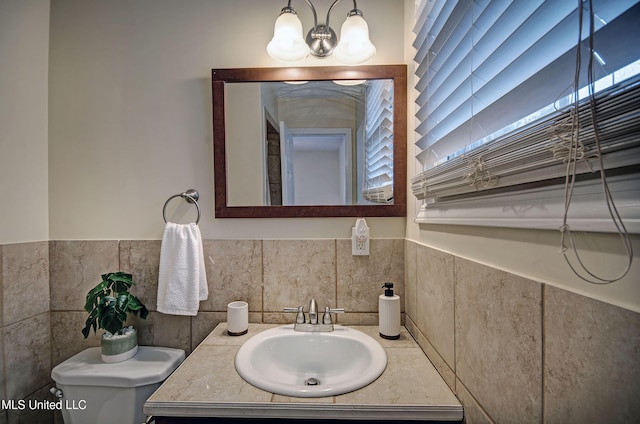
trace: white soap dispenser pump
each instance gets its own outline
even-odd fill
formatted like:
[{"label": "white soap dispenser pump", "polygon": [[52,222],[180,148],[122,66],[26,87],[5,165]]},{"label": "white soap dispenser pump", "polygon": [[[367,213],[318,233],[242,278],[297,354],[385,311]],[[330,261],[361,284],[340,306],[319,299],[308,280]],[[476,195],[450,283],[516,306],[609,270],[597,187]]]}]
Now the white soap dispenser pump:
[{"label": "white soap dispenser pump", "polygon": [[393,294],[393,283],[387,282],[382,286],[385,289],[384,294],[379,296],[379,333],[382,338],[393,340],[399,339],[400,335],[400,322],[401,318],[400,297]]}]

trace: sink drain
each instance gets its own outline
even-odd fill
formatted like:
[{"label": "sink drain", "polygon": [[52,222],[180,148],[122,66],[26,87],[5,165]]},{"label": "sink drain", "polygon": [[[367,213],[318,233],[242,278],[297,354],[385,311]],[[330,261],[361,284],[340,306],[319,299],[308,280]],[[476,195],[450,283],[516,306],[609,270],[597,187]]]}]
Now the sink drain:
[{"label": "sink drain", "polygon": [[305,380],[305,385],[308,386],[315,386],[320,385],[320,381],[317,379],[312,377],[312,378]]}]

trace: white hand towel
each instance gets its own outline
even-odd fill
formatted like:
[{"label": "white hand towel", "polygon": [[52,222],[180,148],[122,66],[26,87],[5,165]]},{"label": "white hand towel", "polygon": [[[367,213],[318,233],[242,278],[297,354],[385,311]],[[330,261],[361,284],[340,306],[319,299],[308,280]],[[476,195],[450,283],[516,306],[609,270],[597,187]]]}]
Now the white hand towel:
[{"label": "white hand towel", "polygon": [[208,290],[200,230],[196,223],[186,224],[178,224],[168,222],[165,227],[161,247],[157,300],[157,311],[167,314],[196,316],[199,308],[199,302],[208,299]]}]

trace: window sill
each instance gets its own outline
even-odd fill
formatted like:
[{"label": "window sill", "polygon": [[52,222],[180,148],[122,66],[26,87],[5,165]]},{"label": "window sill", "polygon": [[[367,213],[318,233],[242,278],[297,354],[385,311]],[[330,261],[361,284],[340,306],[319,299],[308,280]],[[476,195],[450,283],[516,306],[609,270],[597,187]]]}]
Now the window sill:
[{"label": "window sill", "polygon": [[[420,224],[443,224],[521,228],[528,229],[558,230],[562,224],[564,205],[564,184],[547,187],[506,193],[477,196],[473,198],[424,203],[418,212],[415,221]],[[576,183],[569,213],[568,224],[573,231],[617,232],[609,213],[602,191],[600,179]],[[617,208],[629,233],[640,233],[640,174],[630,174],[608,178],[609,187]]]}]

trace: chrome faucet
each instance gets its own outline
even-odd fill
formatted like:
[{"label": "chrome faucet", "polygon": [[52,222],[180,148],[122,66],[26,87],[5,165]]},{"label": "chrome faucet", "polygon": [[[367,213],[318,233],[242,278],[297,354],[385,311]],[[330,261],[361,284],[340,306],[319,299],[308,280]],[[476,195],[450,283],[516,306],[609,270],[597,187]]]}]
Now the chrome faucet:
[{"label": "chrome faucet", "polygon": [[303,308],[302,306],[296,307],[285,307],[284,312],[293,312],[297,313],[296,318],[296,322],[294,328],[295,331],[311,332],[328,332],[334,330],[331,313],[344,313],[344,308],[338,308],[332,309],[326,306],[321,322],[319,322],[318,313],[318,308],[316,300],[312,298],[309,303],[309,308],[308,312],[309,316],[309,322],[307,323]]},{"label": "chrome faucet", "polygon": [[318,309],[316,300],[313,297],[310,301],[309,306],[309,323],[313,325],[319,324],[318,323],[318,316],[317,309]]}]

